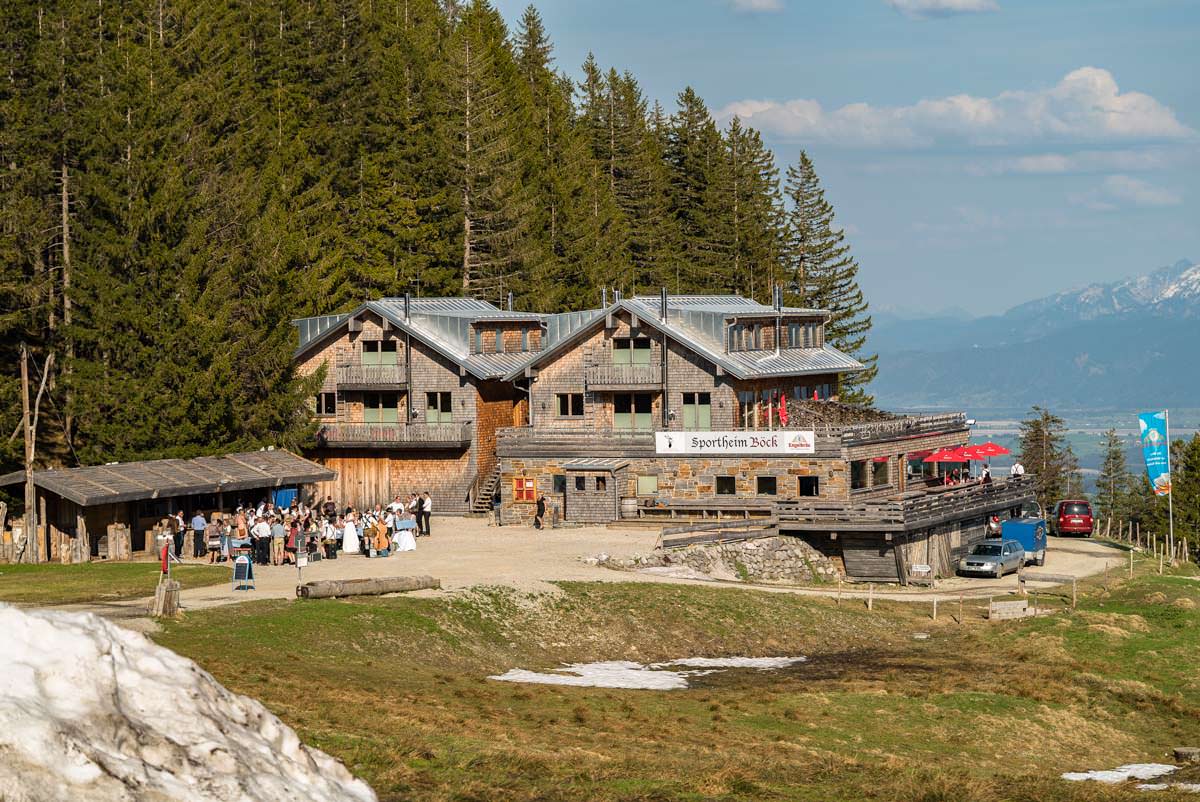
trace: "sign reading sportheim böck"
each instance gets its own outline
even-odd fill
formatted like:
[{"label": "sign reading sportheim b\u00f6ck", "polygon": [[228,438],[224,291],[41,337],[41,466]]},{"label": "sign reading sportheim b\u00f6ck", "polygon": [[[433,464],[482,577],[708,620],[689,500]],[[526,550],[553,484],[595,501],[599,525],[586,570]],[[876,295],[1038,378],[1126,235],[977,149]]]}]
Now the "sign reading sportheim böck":
[{"label": "sign reading sportheim b\u00f6ck", "polygon": [[815,454],[815,431],[780,430],[776,431],[707,431],[685,432],[655,432],[656,454],[704,454],[713,455],[736,454]]}]

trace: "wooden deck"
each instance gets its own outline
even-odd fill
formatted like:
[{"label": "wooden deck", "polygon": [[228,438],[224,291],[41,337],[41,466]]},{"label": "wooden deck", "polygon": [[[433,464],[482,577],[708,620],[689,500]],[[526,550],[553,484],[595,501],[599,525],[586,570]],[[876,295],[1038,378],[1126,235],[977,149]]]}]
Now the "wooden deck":
[{"label": "wooden deck", "polygon": [[321,446],[347,448],[374,447],[378,448],[437,447],[466,447],[471,444],[473,427],[470,423],[460,424],[426,424],[422,423],[406,424],[401,423],[385,424],[329,423],[321,426],[317,435],[318,442]]},{"label": "wooden deck", "polygon": [[336,367],[335,376],[337,386],[343,390],[403,390],[407,385],[405,365],[377,365],[343,364]]}]

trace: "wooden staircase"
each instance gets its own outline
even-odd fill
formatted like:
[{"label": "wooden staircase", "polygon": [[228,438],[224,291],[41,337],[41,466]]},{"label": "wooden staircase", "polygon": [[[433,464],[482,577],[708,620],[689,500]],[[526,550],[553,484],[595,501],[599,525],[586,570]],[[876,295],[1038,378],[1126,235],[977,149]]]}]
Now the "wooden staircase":
[{"label": "wooden staircase", "polygon": [[501,469],[498,462],[492,472],[478,485],[477,490],[472,499],[471,506],[472,513],[486,515],[492,512],[492,499],[501,480]]}]

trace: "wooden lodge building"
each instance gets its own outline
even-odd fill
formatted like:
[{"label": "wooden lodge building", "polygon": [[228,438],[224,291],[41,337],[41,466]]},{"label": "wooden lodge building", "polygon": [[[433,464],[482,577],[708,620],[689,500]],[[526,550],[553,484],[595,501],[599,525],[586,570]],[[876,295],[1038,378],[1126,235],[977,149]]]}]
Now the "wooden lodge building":
[{"label": "wooden lodge building", "polygon": [[[263,450],[189,459],[164,459],[61,469],[38,470],[33,473],[37,511],[39,554],[41,561],[86,562],[93,558],[119,559],[154,551],[153,528],[168,516],[182,510],[188,523],[195,513],[230,512],[240,503],[255,504],[268,496],[280,501],[318,482],[329,482],[333,472],[285,450]],[[23,470],[0,476],[0,488],[21,485],[27,476]],[[0,546],[0,561],[10,561],[15,554],[15,544]],[[114,528],[122,533],[123,547],[107,541]]]},{"label": "wooden lodge building", "polygon": [[731,296],[666,296],[615,298],[596,310],[550,315],[514,312],[469,299],[387,299],[365,303],[348,314],[300,320],[299,371],[326,371],[314,408],[321,428],[312,457],[339,473],[318,491],[359,507],[386,501],[396,494],[431,489],[437,511],[487,511],[498,493],[503,523],[529,524],[539,495],[567,523],[601,523],[633,517],[767,516],[841,563],[849,577],[906,582],[912,565],[930,565],[939,576],[952,573],[954,560],[983,535],[988,514],[1016,512],[1033,498],[1031,483],[1010,480],[943,488],[938,465],[922,461],[933,451],[966,444],[970,432],[964,414],[903,416],[842,404],[836,396],[840,376],[863,366],[824,341],[827,313]]},{"label": "wooden lodge building", "polygon": [[524,397],[505,375],[521,367],[542,345],[542,315],[499,309],[486,302],[461,298],[398,298],[366,302],[349,313],[296,320],[299,331],[298,372],[308,376],[323,370],[323,382],[312,406],[319,425],[313,459],[337,471],[337,478],[317,487],[317,494],[360,509],[391,501],[394,495],[430,491],[436,512],[467,512],[475,499],[490,503],[495,477],[497,431],[524,422]]}]

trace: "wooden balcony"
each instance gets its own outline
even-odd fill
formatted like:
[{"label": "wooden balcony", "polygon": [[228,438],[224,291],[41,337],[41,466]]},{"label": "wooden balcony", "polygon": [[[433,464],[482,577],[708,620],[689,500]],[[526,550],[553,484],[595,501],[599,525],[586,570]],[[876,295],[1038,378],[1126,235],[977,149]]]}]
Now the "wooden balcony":
[{"label": "wooden balcony", "polygon": [[782,529],[795,531],[882,532],[915,531],[951,522],[980,517],[1035,501],[1035,486],[1032,475],[1021,478],[999,479],[987,484],[976,481],[968,484],[927,490],[915,490],[878,499],[844,502],[831,500],[810,502],[802,501],[779,502],[778,508]]},{"label": "wooden balcony", "polygon": [[403,390],[406,386],[406,373],[403,365],[366,365],[350,363],[339,365],[335,368],[335,379],[339,390]]},{"label": "wooden balcony", "polygon": [[662,373],[660,365],[600,365],[588,367],[585,373],[586,388],[590,391],[634,391],[651,389],[662,386]]},{"label": "wooden balcony", "polygon": [[470,447],[473,435],[472,423],[458,424],[394,423],[390,424],[370,423],[325,423],[319,429],[317,435],[318,445],[335,448],[449,448]]}]

